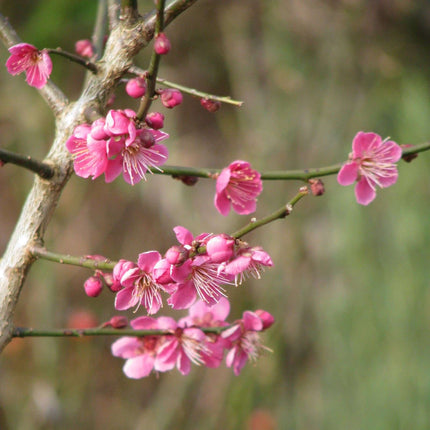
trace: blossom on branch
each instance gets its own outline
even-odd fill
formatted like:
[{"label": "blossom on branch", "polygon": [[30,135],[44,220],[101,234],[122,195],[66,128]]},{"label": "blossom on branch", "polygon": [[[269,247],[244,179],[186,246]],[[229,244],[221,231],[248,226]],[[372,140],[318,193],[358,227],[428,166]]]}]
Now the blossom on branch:
[{"label": "blossom on branch", "polygon": [[26,71],[26,82],[31,86],[40,89],[46,84],[52,71],[52,62],[46,49],[40,51],[32,45],[27,43],[21,43],[8,48],[11,54],[6,63],[7,70],[11,75],[16,75]]},{"label": "blossom on branch", "polygon": [[353,140],[352,147],[352,152],[347,163],[343,165],[338,174],[337,179],[340,185],[346,186],[357,182],[355,189],[355,194],[357,202],[363,205],[367,205],[373,201],[376,196],[376,186],[383,188],[393,185],[397,181],[398,173],[396,163],[402,157],[402,148],[396,143],[387,139],[383,140],[378,134],[372,133],[358,132]]},{"label": "blossom on branch", "polygon": [[216,180],[216,192],[214,202],[215,206],[220,213],[225,216],[229,213],[231,206],[237,214],[245,215],[252,213],[256,210],[256,201],[263,188],[260,173],[252,168],[249,163],[245,161],[237,160],[232,163],[221,171]]}]

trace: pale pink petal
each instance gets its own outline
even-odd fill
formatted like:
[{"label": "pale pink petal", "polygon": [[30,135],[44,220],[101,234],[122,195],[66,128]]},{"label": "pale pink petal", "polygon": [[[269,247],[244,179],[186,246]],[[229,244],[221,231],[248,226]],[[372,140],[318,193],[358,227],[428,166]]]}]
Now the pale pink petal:
[{"label": "pale pink petal", "polygon": [[156,319],[151,317],[143,316],[135,319],[130,322],[131,327],[134,329],[139,330],[145,330],[158,329],[158,323]]},{"label": "pale pink petal", "polygon": [[226,265],[225,270],[224,268],[225,273],[232,275],[236,275],[241,273],[245,271],[249,266],[252,260],[251,261],[251,256],[239,256]]},{"label": "pale pink petal", "polygon": [[230,180],[231,174],[231,170],[228,168],[224,168],[219,175],[216,180],[216,192],[218,193],[222,193],[228,185]]},{"label": "pale pink petal", "polygon": [[116,158],[112,160],[108,160],[108,162],[105,171],[105,182],[108,183],[112,182],[114,180],[121,174],[122,170],[123,163],[122,162],[122,157],[117,156]]},{"label": "pale pink petal", "polygon": [[249,311],[245,311],[243,314],[243,324],[246,331],[261,331],[263,327],[263,323],[261,319],[258,315],[253,312]]},{"label": "pale pink petal", "polygon": [[343,165],[338,174],[337,179],[339,184],[345,186],[351,185],[352,184],[357,180],[358,174],[359,165],[355,162],[351,162],[344,165]]},{"label": "pale pink petal", "polygon": [[390,186],[396,183],[398,178],[398,172],[396,168],[394,167],[393,166],[393,170],[389,176],[384,177],[380,177],[378,178],[379,182],[379,185],[383,188],[389,187]]},{"label": "pale pink petal", "polygon": [[213,319],[217,321],[225,321],[225,320],[229,314],[230,310],[230,304],[228,299],[224,297],[221,297],[219,301],[216,304],[209,308],[213,315]]},{"label": "pale pink petal", "polygon": [[356,199],[358,203],[363,205],[367,205],[373,201],[376,196],[376,192],[375,192],[374,188],[371,187],[369,183],[366,179],[365,177],[362,177],[355,187],[355,193]]},{"label": "pale pink petal", "polygon": [[177,361],[177,367],[181,374],[186,375],[190,372],[191,366],[191,362],[187,355],[183,352],[179,354]]},{"label": "pale pink petal", "polygon": [[231,203],[232,203],[233,210],[237,213],[241,215],[246,215],[255,212],[256,208],[257,201],[255,200],[243,200],[237,201],[233,199]]},{"label": "pale pink petal", "polygon": [[136,356],[136,351],[141,347],[141,343],[139,339],[135,337],[123,337],[115,341],[111,346],[111,351],[114,356],[123,358],[127,359]]},{"label": "pale pink petal", "polygon": [[387,141],[383,144],[389,148],[386,149],[390,152],[389,153],[387,157],[388,161],[395,163],[401,159],[402,155],[402,148],[398,144],[393,141]]},{"label": "pale pink petal", "polygon": [[144,354],[133,358],[128,359],[123,367],[123,370],[126,376],[133,379],[139,379],[148,376],[151,372],[154,366],[154,362],[155,358],[152,354]]}]

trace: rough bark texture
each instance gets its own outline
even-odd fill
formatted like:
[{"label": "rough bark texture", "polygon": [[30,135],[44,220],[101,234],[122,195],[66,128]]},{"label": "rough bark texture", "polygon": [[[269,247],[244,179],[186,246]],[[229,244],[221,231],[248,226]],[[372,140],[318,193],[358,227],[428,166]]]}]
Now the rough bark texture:
[{"label": "rough bark texture", "polygon": [[[81,97],[74,103],[68,103],[67,99],[53,83],[49,82],[40,92],[56,116],[56,132],[54,142],[48,155],[44,161],[52,163],[56,170],[55,176],[50,181],[36,177],[6,250],[0,262],[0,353],[10,340],[13,332],[13,314],[27,274],[34,260],[31,251],[32,245],[41,244],[48,224],[60,198],[61,193],[73,170],[71,157],[65,147],[65,143],[77,125],[86,121],[85,113],[92,111],[103,111],[107,100],[118,82],[132,64],[132,59],[151,39],[154,33],[155,15],[150,13],[145,19],[120,20],[109,36],[103,57],[98,63],[99,71],[89,79]],[[166,8],[166,25],[198,0],[173,0]],[[6,46],[17,44],[20,40],[5,18],[0,15],[0,37]]]}]

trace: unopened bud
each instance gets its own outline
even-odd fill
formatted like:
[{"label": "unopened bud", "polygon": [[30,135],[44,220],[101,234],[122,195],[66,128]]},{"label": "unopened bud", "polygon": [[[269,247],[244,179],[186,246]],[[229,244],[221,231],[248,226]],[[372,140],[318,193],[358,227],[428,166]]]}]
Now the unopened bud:
[{"label": "unopened bud", "polygon": [[102,291],[103,285],[103,284],[100,278],[95,276],[92,276],[86,280],[84,284],[85,293],[90,297],[95,297],[99,296]]},{"label": "unopened bud", "polygon": [[78,40],[75,44],[75,52],[79,55],[90,58],[94,55],[94,52],[92,44],[89,39],[86,39],[82,40]]},{"label": "unopened bud", "polygon": [[274,318],[269,312],[262,310],[259,309],[254,312],[259,316],[263,323],[263,331],[271,326],[272,326],[275,320]]},{"label": "unopened bud", "polygon": [[309,182],[312,194],[315,196],[320,196],[324,194],[325,190],[324,184],[322,180],[318,179],[310,179]]},{"label": "unopened bud", "polygon": [[173,89],[166,89],[161,91],[161,101],[164,106],[170,109],[182,103],[183,98],[182,94],[179,90]]},{"label": "unopened bud", "polygon": [[173,178],[177,179],[181,181],[186,185],[188,186],[192,186],[196,184],[198,181],[198,177],[194,176],[180,175],[173,175]]},{"label": "unopened bud", "polygon": [[[411,153],[413,154],[408,154],[402,155],[402,159],[406,162],[410,163],[413,160],[418,157],[418,153]],[[414,146],[410,144],[404,144],[399,146],[406,149],[407,148]]]},{"label": "unopened bud", "polygon": [[212,113],[213,113],[219,110],[221,106],[221,103],[218,101],[205,98],[201,98],[203,99],[200,99],[200,103],[203,108]]},{"label": "unopened bud", "polygon": [[166,260],[171,264],[177,265],[178,264],[182,264],[187,260],[189,255],[188,250],[187,250],[183,247],[182,246],[174,245],[166,251],[165,256]]},{"label": "unopened bud", "polygon": [[157,55],[164,55],[168,53],[169,52],[171,48],[171,44],[169,40],[165,34],[164,33],[160,33],[155,37],[154,44],[154,49]]},{"label": "unopened bud", "polygon": [[128,326],[128,320],[125,316],[121,316],[119,315],[117,316],[113,316],[108,322],[104,324],[104,326],[108,326],[109,325],[113,327],[111,328],[119,329],[124,328]]},{"label": "unopened bud", "polygon": [[150,127],[156,130],[163,128],[164,124],[164,116],[162,113],[156,112],[152,112],[147,115],[145,119],[146,124]]},{"label": "unopened bud", "polygon": [[129,96],[133,98],[139,98],[145,95],[147,86],[146,84],[146,80],[145,79],[141,77],[137,77],[129,80],[126,85],[126,91]]}]

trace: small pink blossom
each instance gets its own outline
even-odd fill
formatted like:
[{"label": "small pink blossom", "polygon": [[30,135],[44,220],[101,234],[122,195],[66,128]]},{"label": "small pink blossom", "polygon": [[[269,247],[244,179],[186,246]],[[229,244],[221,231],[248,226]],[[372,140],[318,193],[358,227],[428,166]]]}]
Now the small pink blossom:
[{"label": "small pink blossom", "polygon": [[6,63],[9,74],[16,75],[26,71],[26,81],[29,85],[39,89],[43,87],[47,82],[52,71],[52,62],[46,49],[40,51],[32,45],[25,43],[21,43],[8,48],[11,54]]},{"label": "small pink blossom", "polygon": [[[155,265],[161,258],[160,254],[156,251],[148,251],[139,255],[137,266],[132,266],[126,271],[122,273],[120,283],[124,288],[118,291],[115,300],[115,308],[118,310],[124,310],[136,306],[143,305],[149,314],[156,314],[162,305],[162,298],[160,292],[162,288],[155,280],[152,272]],[[119,263],[121,266],[119,272],[123,271],[125,263]]]},{"label": "small pink blossom", "polygon": [[226,262],[234,255],[234,251],[235,241],[232,237],[225,235],[216,235],[209,239],[206,245],[206,251],[211,260],[216,263]]},{"label": "small pink blossom", "polygon": [[75,52],[79,55],[89,58],[93,57],[94,53],[93,45],[92,45],[91,41],[87,39],[82,39],[84,40],[78,40],[75,44]]},{"label": "small pink blossom", "polygon": [[245,311],[241,320],[230,328],[222,332],[221,336],[230,343],[230,350],[226,357],[226,365],[233,368],[235,375],[239,375],[241,370],[248,360],[255,361],[259,356],[263,350],[268,349],[261,344],[259,333],[267,327],[269,319],[273,321],[273,317],[268,313],[264,311],[263,319],[257,313],[249,311]]},{"label": "small pink blossom", "polygon": [[97,276],[92,276],[86,280],[84,284],[84,289],[86,294],[90,297],[96,297],[100,295],[102,291],[103,287],[103,284],[101,279]]},{"label": "small pink blossom", "polygon": [[343,165],[338,174],[337,178],[340,185],[346,186],[357,182],[355,189],[355,194],[357,202],[363,205],[367,205],[373,201],[376,196],[376,186],[383,188],[393,185],[397,181],[398,173],[396,163],[402,157],[402,149],[395,141],[383,140],[377,133],[372,133],[358,132],[353,140],[352,147],[352,152],[347,163]]},{"label": "small pink blossom", "polygon": [[214,203],[218,211],[224,216],[228,215],[231,206],[236,213],[243,215],[250,214],[256,210],[256,202],[257,196],[262,192],[262,183],[260,173],[252,169],[249,163],[245,161],[237,160],[230,164],[227,168],[223,169],[217,178],[216,183],[216,193]]}]

